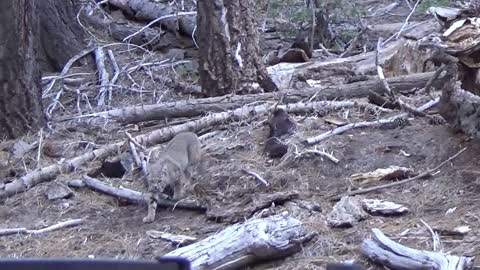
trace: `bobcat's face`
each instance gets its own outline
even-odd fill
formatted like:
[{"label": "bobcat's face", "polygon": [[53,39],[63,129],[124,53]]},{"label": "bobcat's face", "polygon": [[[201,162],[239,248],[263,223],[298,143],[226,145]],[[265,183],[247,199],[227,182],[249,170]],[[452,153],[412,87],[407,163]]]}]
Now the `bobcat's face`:
[{"label": "bobcat's face", "polygon": [[165,187],[165,170],[164,168],[152,167],[149,173],[148,178],[148,191],[155,193],[162,193]]}]

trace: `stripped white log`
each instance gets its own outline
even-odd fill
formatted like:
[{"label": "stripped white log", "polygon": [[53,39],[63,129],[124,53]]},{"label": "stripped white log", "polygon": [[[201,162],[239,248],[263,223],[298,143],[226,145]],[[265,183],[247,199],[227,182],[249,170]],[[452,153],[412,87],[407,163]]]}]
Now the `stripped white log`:
[{"label": "stripped white log", "polygon": [[419,250],[407,247],[397,243],[388,238],[377,228],[373,228],[371,232],[373,238],[364,240],[361,247],[361,250],[363,254],[373,261],[384,265],[391,269],[404,269],[421,270],[426,269],[450,270],[473,269],[473,257],[448,255],[430,251]]},{"label": "stripped white log", "polygon": [[191,263],[192,270],[205,269],[235,269],[242,268],[255,262],[285,257],[300,250],[302,243],[312,238],[314,234],[309,234],[302,222],[289,216],[287,213],[282,214],[259,219],[251,219],[243,223],[235,224],[213,235],[193,244],[177,249],[165,255],[168,257],[173,256],[188,259]]},{"label": "stripped white log", "polygon": [[105,97],[108,91],[109,79],[109,75],[106,69],[105,64],[105,55],[104,51],[102,47],[99,47],[94,50],[95,60],[97,68],[99,80],[100,87],[99,88],[99,93],[97,96],[97,102],[98,106],[102,106],[106,104],[105,101]]},{"label": "stripped white log", "polygon": [[[275,95],[280,96],[277,92],[268,94],[273,98],[269,99],[262,99],[253,95],[244,95],[225,98],[225,96],[200,99],[170,102],[155,104],[128,107],[78,116],[65,118],[60,121],[64,121],[76,119],[89,118],[107,119],[111,119],[123,123],[136,123],[144,121],[168,119],[182,117],[193,117],[206,114],[204,112],[227,112],[244,106],[244,104],[264,102],[266,103],[270,101],[273,103]],[[295,103],[291,103],[291,113],[298,113],[311,112],[324,106],[333,110],[337,108],[349,108],[353,107],[388,113],[390,109],[383,108],[369,103],[348,101],[317,101],[319,102]]]}]

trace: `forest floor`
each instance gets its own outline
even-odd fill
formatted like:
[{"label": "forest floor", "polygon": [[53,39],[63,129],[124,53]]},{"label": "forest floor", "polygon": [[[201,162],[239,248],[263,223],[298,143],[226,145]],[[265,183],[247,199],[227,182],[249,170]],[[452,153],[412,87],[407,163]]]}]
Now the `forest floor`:
[{"label": "forest floor", "polygon": [[[270,159],[263,154],[263,143],[268,133],[268,126],[261,124],[262,118],[248,124],[240,122],[224,126],[218,135],[203,142],[209,156],[208,169],[212,176],[206,185],[210,190],[209,196],[221,206],[228,208],[231,201],[251,200],[253,196],[295,190],[299,198],[274,207],[273,211],[279,213],[286,210],[305,223],[308,229],[319,234],[299,252],[292,256],[252,267],[256,269],[321,269],[327,262],[357,259],[365,265],[370,264],[361,256],[358,248],[363,240],[368,237],[372,228],[379,228],[394,240],[413,248],[432,250],[432,236],[422,221],[434,228],[452,229],[461,226],[469,226],[471,231],[464,237],[441,236],[443,252],[466,256],[476,256],[480,251],[480,209],[477,205],[480,201],[479,143],[453,131],[446,125],[432,125],[424,118],[410,118],[410,125],[393,129],[379,129],[375,128],[357,129],[333,137],[317,145],[317,149],[325,149],[341,160],[338,164],[316,156],[305,157],[283,166],[278,166],[281,161]],[[20,235],[0,236],[0,257],[64,257],[153,258],[176,248],[170,243],[149,237],[146,232],[152,230],[193,236],[202,239],[230,225],[208,219],[204,213],[178,209],[158,210],[155,223],[145,224],[141,220],[146,214],[146,206],[125,203],[109,196],[100,194],[86,188],[74,189],[74,196],[56,201],[49,201],[44,194],[52,181],[35,186],[26,192],[8,198],[0,207],[1,228],[25,227],[29,229],[42,228],[67,219],[84,218],[85,222],[78,226],[38,235]],[[393,165],[411,168],[418,172],[433,168],[465,147],[466,151],[442,168],[439,173],[430,178],[413,181],[402,185],[362,195],[371,199],[382,199],[402,204],[410,209],[409,214],[393,217],[370,216],[351,228],[333,229],[326,225],[326,216],[335,204],[328,198],[361,186],[348,179],[352,174],[371,171]],[[68,149],[61,158],[72,158],[90,149],[112,142],[122,140],[124,127],[118,126],[92,128],[85,126],[58,125],[57,132],[50,135],[46,143],[62,145]],[[321,115],[293,116],[299,126],[294,137],[303,138],[320,134],[336,127],[324,120],[328,117],[343,118],[344,110],[327,112]],[[11,179],[37,167],[37,151],[32,150],[24,154],[20,163],[11,164],[0,172],[2,179]],[[136,190],[143,190],[140,171],[123,178],[98,178],[115,186],[129,187]],[[87,168],[80,169],[73,173],[60,175],[54,181],[63,183],[78,178],[101,164],[97,160]],[[377,116],[349,108],[349,122],[365,121],[390,115]],[[241,172],[243,167],[262,175],[271,185],[266,188],[254,178]],[[374,22],[403,22],[404,18],[384,15]],[[157,128],[164,123],[159,121],[141,127],[141,134]],[[44,157],[40,159],[39,167],[58,162],[60,158]],[[316,210],[302,210],[302,203],[319,205]],[[7,141],[0,144],[0,150],[11,148],[16,142]],[[29,143],[39,140],[37,135],[21,139]],[[139,100],[124,98],[123,105],[133,104]],[[405,14],[406,6],[401,6],[392,12]],[[362,188],[381,184],[377,182],[362,186]],[[70,110],[76,110],[73,101]],[[421,101],[417,106],[426,101],[426,96]]]}]

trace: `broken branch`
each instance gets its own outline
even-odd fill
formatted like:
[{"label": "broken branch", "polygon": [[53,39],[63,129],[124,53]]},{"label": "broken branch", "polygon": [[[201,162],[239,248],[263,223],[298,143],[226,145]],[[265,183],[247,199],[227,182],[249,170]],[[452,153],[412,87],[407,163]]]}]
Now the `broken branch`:
[{"label": "broken branch", "polygon": [[57,230],[68,227],[76,226],[80,224],[85,220],[82,219],[75,219],[66,221],[41,229],[35,230],[29,230],[25,228],[16,228],[4,229],[0,229],[0,236],[3,236],[15,234],[40,234]]},{"label": "broken branch", "polygon": [[[83,181],[86,186],[98,192],[112,196],[117,198],[126,200],[130,202],[139,204],[141,203],[145,204],[146,202],[144,197],[144,193],[129,189],[121,187],[122,188],[116,188],[108,185],[94,178],[84,175],[83,177]],[[159,198],[157,202],[158,206],[170,208],[179,208],[192,210],[199,211],[205,211],[205,208],[194,203],[183,201],[176,202],[163,199]]]},{"label": "broken branch", "polygon": [[[319,143],[324,140],[333,136],[338,135],[350,130],[357,128],[374,127],[378,127],[382,126],[386,124],[393,123],[397,119],[407,117],[409,113],[404,113],[385,119],[381,119],[376,121],[366,122],[360,122],[348,124],[334,129],[326,132],[317,136],[306,139],[305,143],[310,145]],[[436,97],[436,99],[428,102],[417,109],[419,111],[424,111],[434,106],[438,103],[440,99]]]},{"label": "broken branch", "polygon": [[372,234],[372,239],[367,239],[363,241],[361,248],[362,253],[367,257],[373,261],[384,265],[391,269],[428,269],[451,270],[473,269],[473,257],[469,257],[448,255],[430,251],[419,250],[407,247],[395,242],[387,237],[377,228],[373,228],[371,232]]}]

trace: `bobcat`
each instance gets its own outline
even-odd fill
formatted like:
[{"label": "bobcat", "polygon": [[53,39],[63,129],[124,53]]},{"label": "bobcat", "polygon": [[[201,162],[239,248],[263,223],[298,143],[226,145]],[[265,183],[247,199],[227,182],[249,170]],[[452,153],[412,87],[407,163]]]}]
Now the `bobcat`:
[{"label": "bobcat", "polygon": [[147,191],[145,199],[148,205],[148,211],[147,215],[142,221],[146,223],[153,222],[155,218],[157,203],[160,197],[165,197],[164,191],[166,187],[170,187],[173,191],[173,200],[183,199],[185,186],[192,188],[191,178],[192,168],[198,165],[200,173],[204,174],[203,156],[200,143],[196,134],[191,132],[183,132],[178,134],[169,142],[164,150],[158,154],[154,161],[150,164],[146,179]]}]

